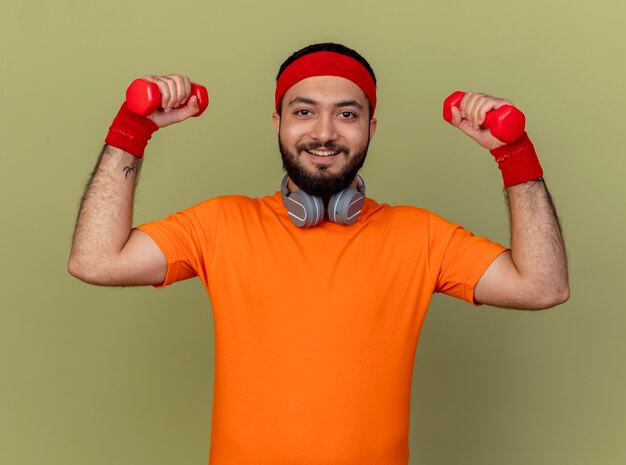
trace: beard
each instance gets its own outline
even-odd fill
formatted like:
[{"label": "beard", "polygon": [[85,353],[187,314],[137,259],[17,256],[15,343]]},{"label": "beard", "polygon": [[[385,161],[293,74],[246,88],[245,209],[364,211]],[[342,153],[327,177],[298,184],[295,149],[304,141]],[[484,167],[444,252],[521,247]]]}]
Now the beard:
[{"label": "beard", "polygon": [[[330,142],[325,143],[317,142],[296,145],[296,153],[289,151],[283,144],[279,134],[278,141],[284,169],[291,180],[302,190],[312,196],[325,197],[335,194],[349,187],[364,163],[368,152],[369,140],[363,149],[354,153],[351,158],[349,149],[345,146]],[[317,150],[340,151],[334,156],[347,158],[348,162],[339,173],[331,173],[326,166],[318,165],[313,172],[308,170],[299,162],[299,154],[306,150]]]}]

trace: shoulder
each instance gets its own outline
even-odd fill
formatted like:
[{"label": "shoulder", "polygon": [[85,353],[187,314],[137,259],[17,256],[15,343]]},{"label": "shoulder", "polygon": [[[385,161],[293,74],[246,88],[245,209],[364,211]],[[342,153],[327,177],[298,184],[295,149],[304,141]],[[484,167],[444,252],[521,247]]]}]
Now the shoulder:
[{"label": "shoulder", "polygon": [[371,234],[377,234],[390,240],[397,243],[410,244],[417,245],[427,243],[431,233],[429,225],[429,218],[431,214],[428,210],[414,206],[406,205],[391,205],[384,203],[380,203],[368,198],[363,213],[363,217],[358,220]]},{"label": "shoulder", "polygon": [[413,238],[421,237],[430,241],[434,239],[440,240],[451,235],[456,231],[464,229],[461,226],[442,217],[425,208],[408,205],[390,205],[377,202],[368,198],[364,212],[364,217],[363,221],[367,224],[378,224],[389,232],[393,231],[398,234]]},{"label": "shoulder", "polygon": [[220,208],[226,210],[251,211],[260,211],[266,209],[276,209],[282,206],[282,201],[277,193],[262,197],[252,197],[241,195],[229,195],[221,196],[216,198],[220,205]]},{"label": "shoulder", "polygon": [[373,199],[367,198],[363,213],[364,219],[377,220],[383,220],[395,223],[407,223],[411,224],[420,223],[424,224],[429,221],[429,217],[434,215],[426,209],[414,206],[406,205],[391,205],[384,203],[379,203]]},{"label": "shoulder", "polygon": [[204,200],[190,207],[189,210],[202,211],[216,209],[253,209],[258,208],[263,202],[265,198],[255,198],[242,195],[224,195]]},{"label": "shoulder", "polygon": [[196,211],[196,216],[213,218],[220,223],[225,223],[231,226],[240,223],[250,225],[255,222],[266,222],[283,214],[286,215],[282,206],[282,201],[279,195],[275,194],[258,198],[241,195],[225,195],[206,200],[193,207]]}]

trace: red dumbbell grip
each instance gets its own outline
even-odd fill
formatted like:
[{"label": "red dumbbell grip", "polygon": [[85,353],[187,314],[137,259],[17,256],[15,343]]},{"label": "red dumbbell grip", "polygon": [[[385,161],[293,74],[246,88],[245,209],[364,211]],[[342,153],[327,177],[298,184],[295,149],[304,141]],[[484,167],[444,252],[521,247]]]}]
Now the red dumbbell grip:
[{"label": "red dumbbell grip", "polygon": [[[157,84],[152,82],[141,79],[135,79],[128,88],[126,92],[126,102],[129,110],[136,114],[143,116],[150,115],[160,107],[161,101],[161,94]],[[209,101],[207,89],[203,86],[192,82],[190,97],[194,95],[198,98],[199,111],[192,116],[196,117],[199,116],[205,111],[208,106]],[[187,104],[188,100],[178,107],[179,108]]]},{"label": "red dumbbell grip", "polygon": [[[514,142],[520,138],[525,130],[525,115],[518,109],[509,105],[505,105],[497,109],[486,113],[485,120],[481,126],[489,129],[492,135],[498,139],[508,144]],[[465,93],[461,91],[456,91],[446,98],[443,105],[443,118],[448,122],[452,122],[452,106],[458,107]]]}]

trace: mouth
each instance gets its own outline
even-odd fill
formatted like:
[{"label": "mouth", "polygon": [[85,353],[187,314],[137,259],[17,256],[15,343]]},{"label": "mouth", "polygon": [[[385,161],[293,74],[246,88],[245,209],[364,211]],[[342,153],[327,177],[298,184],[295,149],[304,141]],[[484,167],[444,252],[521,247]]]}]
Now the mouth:
[{"label": "mouth", "polygon": [[306,150],[304,151],[310,155],[312,155],[318,157],[322,157],[322,158],[335,156],[339,154],[340,152],[341,151],[320,150],[316,150],[310,149],[312,150]]}]

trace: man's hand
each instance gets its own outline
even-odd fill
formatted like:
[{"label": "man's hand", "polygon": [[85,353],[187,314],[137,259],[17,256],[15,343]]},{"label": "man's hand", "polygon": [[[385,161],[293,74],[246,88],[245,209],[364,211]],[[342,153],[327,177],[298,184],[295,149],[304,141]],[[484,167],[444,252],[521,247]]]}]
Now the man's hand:
[{"label": "man's hand", "polygon": [[494,137],[489,129],[480,127],[489,111],[496,110],[505,105],[514,105],[509,100],[496,98],[483,94],[467,92],[459,103],[459,108],[451,106],[451,123],[485,148],[489,149],[495,158],[502,173],[508,201],[511,223],[511,249],[495,259],[482,276],[475,288],[474,298],[476,302],[509,308],[528,309],[539,309],[548,308],[565,302],[569,297],[567,260],[562,233],[552,200],[542,177],[543,173],[532,144],[525,133],[515,142],[508,144]]},{"label": "man's hand", "polygon": [[484,122],[487,112],[497,109],[505,105],[513,105],[511,101],[505,99],[495,98],[484,94],[468,92],[466,92],[458,107],[452,106],[452,119],[451,123],[477,142],[482,146],[490,150],[506,145],[506,143],[494,137],[487,128],[481,128],[480,125]]},{"label": "man's hand", "polygon": [[[173,75],[159,76],[151,75],[143,76],[142,79],[152,82],[158,85],[161,95],[161,108],[157,109],[152,115],[146,116],[161,128],[176,123],[180,122],[196,114],[200,110],[196,96],[189,97],[191,90],[191,80],[186,76],[171,74]],[[189,98],[188,102],[184,107],[176,108],[183,104]]]},{"label": "man's hand", "polygon": [[142,160],[144,148],[157,126],[162,127],[185,120],[199,111],[197,96],[192,96],[184,107],[175,109],[186,101],[191,92],[191,81],[187,77],[176,75],[163,76],[146,76],[142,79],[156,83],[161,94],[161,108],[146,117],[134,114],[123,104],[110,129],[105,146],[83,196],[76,225],[68,266],[70,274],[88,283],[117,286],[159,284],[164,280],[167,270],[167,262],[163,253],[154,241],[144,232],[132,228],[132,210],[135,187]]}]

